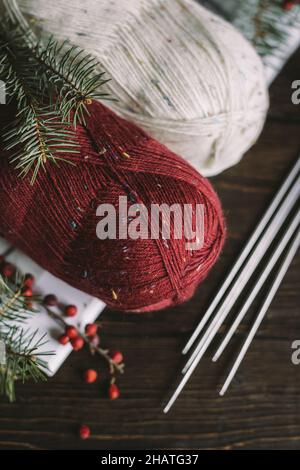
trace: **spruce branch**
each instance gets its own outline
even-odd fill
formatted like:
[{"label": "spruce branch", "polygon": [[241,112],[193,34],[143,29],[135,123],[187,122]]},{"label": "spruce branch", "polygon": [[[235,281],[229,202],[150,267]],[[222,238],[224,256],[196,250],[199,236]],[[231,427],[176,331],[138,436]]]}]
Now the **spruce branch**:
[{"label": "spruce branch", "polygon": [[23,37],[22,41],[35,62],[37,67],[36,72],[47,91],[50,99],[53,85],[57,100],[57,104],[63,116],[67,117],[75,127],[77,122],[85,125],[85,115],[89,113],[87,105],[94,99],[112,99],[109,94],[101,91],[101,87],[111,80],[105,78],[105,72],[97,72],[101,67],[98,61],[90,54],[88,54],[77,46],[73,45],[67,40],[62,42],[56,41],[53,36],[43,36],[38,40],[32,29],[27,24],[23,16],[19,10],[15,2],[9,2],[6,0],[5,3],[7,11],[6,20],[10,27],[14,26]]},{"label": "spruce branch", "polygon": [[71,46],[68,42],[59,43],[52,37],[47,39],[35,40],[35,36],[32,31],[14,23],[6,15],[0,22],[0,78],[6,85],[7,101],[16,103],[16,118],[3,133],[5,149],[10,152],[12,161],[23,177],[32,172],[31,182],[34,182],[40,169],[46,170],[46,163],[51,162],[67,161],[71,163],[68,155],[80,152],[75,130],[78,123],[86,125],[86,117],[89,113],[88,107],[94,99],[107,99],[109,95],[101,91],[101,87],[108,81],[104,77],[104,73],[97,73],[96,70],[99,65],[96,60],[75,46]]},{"label": "spruce branch", "polygon": [[22,293],[22,285],[21,276],[17,273],[15,276],[13,283],[6,280],[0,275],[0,328],[7,325],[7,321],[21,322],[25,321],[33,312],[28,306],[28,300]]},{"label": "spruce branch", "polygon": [[44,169],[48,161],[56,162],[63,159],[63,155],[72,152],[79,152],[74,132],[68,124],[63,121],[55,108],[45,103],[47,96],[47,90],[41,86],[41,76],[31,53],[31,49],[26,46],[26,37],[18,29],[14,28],[6,21],[2,21],[0,37],[0,78],[5,82],[8,102],[15,101],[17,110],[16,117],[3,132],[3,139],[6,150],[10,152],[11,158],[19,172],[20,176],[26,176],[32,169],[32,184],[35,180],[40,167]]},{"label": "spruce branch", "polygon": [[100,91],[101,87],[106,84],[109,80],[104,78],[105,72],[97,73],[95,72],[99,66],[98,62],[90,55],[86,55],[84,51],[76,46],[71,46],[67,40],[62,43],[58,43],[53,37],[50,37],[45,45],[41,40],[33,50],[36,59],[49,82],[53,87],[54,92],[57,97],[56,105],[59,112],[63,116],[63,120],[70,122],[76,128],[78,123],[85,125],[85,116],[89,114],[88,106],[94,99],[105,99],[109,98],[109,94]]},{"label": "spruce branch", "polygon": [[[0,275],[0,395],[4,395],[8,397],[10,401],[15,401],[15,382],[20,381],[24,382],[30,379],[35,381],[46,380],[46,377],[43,371],[47,369],[43,356],[47,356],[52,354],[52,352],[42,352],[38,350],[46,344],[46,335],[39,337],[37,330],[33,332],[26,328],[23,324],[29,317],[35,313],[29,302],[29,298],[23,294],[24,288],[24,278],[18,270],[15,270],[14,274],[7,279]],[[39,300],[39,296],[30,296],[30,302]]]},{"label": "spruce branch", "polygon": [[42,368],[46,369],[46,364],[42,357],[51,353],[39,353],[38,349],[45,344],[45,336],[38,338],[37,330],[33,333],[17,327],[12,327],[4,332],[0,331],[0,340],[5,344],[6,354],[5,364],[0,364],[0,394],[8,397],[10,401],[15,401],[15,382],[20,380],[24,383],[32,378],[35,382],[47,380]]}]

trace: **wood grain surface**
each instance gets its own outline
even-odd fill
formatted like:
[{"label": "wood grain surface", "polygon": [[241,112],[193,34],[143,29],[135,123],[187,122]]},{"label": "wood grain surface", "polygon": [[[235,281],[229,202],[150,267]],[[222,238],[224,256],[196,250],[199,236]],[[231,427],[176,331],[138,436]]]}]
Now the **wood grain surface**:
[{"label": "wood grain surface", "polygon": [[[211,364],[211,354],[206,355],[172,410],[166,417],[162,412],[162,402],[172,390],[181,365],[181,348],[208,304],[284,176],[300,151],[300,106],[291,104],[291,81],[300,78],[300,50],[292,58],[271,88],[271,107],[266,127],[259,141],[238,165],[212,180],[222,200],[228,226],[228,238],[220,260],[189,303],[176,308],[144,315],[123,314],[106,310],[103,315],[102,343],[122,350],[126,360],[126,374],[118,380],[123,396],[113,403],[105,397],[105,365],[100,384],[85,385],[81,373],[88,367],[98,365],[98,359],[91,359],[87,351],[73,353],[56,376],[44,384],[19,385],[17,390],[18,400],[14,405],[2,400],[0,404],[0,449],[260,449],[300,449],[300,367],[291,363],[291,343],[300,337],[300,252],[296,257],[244,361],[232,386],[224,398],[220,398],[217,392],[244,336],[257,302],[245,323],[241,326],[223,360],[216,364]],[[91,426],[92,438],[82,442],[77,436],[77,428],[82,422]]]}]

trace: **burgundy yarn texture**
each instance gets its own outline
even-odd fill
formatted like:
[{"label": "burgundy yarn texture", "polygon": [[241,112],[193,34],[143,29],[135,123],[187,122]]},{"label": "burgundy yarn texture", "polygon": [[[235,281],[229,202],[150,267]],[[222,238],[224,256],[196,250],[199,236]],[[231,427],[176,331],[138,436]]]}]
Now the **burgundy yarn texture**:
[{"label": "burgundy yarn texture", "polygon": [[[89,108],[86,128],[79,126],[76,130],[81,152],[68,157],[75,165],[64,163],[57,165],[49,163],[46,172],[41,171],[34,185],[29,185],[29,178],[20,179],[7,156],[2,154],[0,161],[0,233],[15,246],[23,251],[45,269],[75,287],[101,299],[112,308],[128,311],[145,311],[158,309],[183,302],[191,297],[199,283],[204,279],[217,259],[224,241],[225,229],[220,203],[210,183],[184,161],[133,124],[125,121],[101,104],[94,102]],[[186,239],[175,239],[101,240],[96,237],[96,226],[100,219],[96,215],[96,209],[100,204],[109,203],[118,208],[119,196],[127,196],[131,203],[143,204],[150,210],[151,204],[204,204],[204,244],[201,249],[190,251],[186,249]]]}]

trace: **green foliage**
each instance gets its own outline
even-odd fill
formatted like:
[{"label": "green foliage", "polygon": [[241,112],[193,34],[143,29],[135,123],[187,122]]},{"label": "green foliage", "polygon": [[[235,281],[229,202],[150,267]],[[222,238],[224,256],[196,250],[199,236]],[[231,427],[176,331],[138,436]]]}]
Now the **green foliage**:
[{"label": "green foliage", "polygon": [[28,307],[25,297],[22,294],[22,278],[18,272],[13,279],[9,281],[0,276],[0,340],[5,346],[5,361],[0,364],[0,395],[7,396],[10,401],[15,401],[15,382],[20,381],[25,382],[30,379],[37,381],[46,380],[46,377],[42,369],[46,370],[46,365],[42,357],[51,354],[51,352],[39,353],[38,349],[46,343],[45,336],[39,337],[37,331],[31,332],[22,326],[22,323],[35,312]]},{"label": "green foliage", "polygon": [[99,90],[107,81],[102,73],[96,73],[98,64],[90,55],[86,55],[82,50],[65,42],[60,44],[52,38],[36,40],[31,30],[25,29],[11,21],[7,16],[0,21],[0,78],[6,85],[7,101],[16,104],[16,117],[2,133],[5,149],[10,152],[12,161],[19,171],[20,176],[25,176],[31,172],[31,181],[34,182],[40,169],[46,169],[47,162],[67,161],[69,153],[79,153],[75,130],[78,123],[85,125],[85,118],[89,112],[88,108],[93,99],[109,98]]},{"label": "green foliage", "polygon": [[89,103],[94,99],[99,99],[108,98],[109,95],[99,91],[100,87],[109,81],[104,78],[104,72],[98,73],[94,73],[99,65],[95,59],[90,55],[86,55],[84,51],[75,46],[70,46],[67,40],[60,45],[52,36],[47,42],[45,46],[40,41],[36,47],[36,57],[40,65],[42,74],[48,83],[47,86],[52,85],[54,94],[58,98],[56,103],[58,112],[63,116],[63,120],[70,122],[76,127],[78,122],[85,125],[85,116],[89,114],[88,107]]},{"label": "green foliage", "polygon": [[0,275],[0,328],[7,325],[7,321],[13,321],[22,322],[26,320],[33,312],[28,308],[27,304],[26,299],[22,294],[21,281],[21,276],[17,273],[14,278],[14,282],[10,283],[6,280]]},{"label": "green foliage", "polygon": [[50,353],[38,353],[38,349],[45,343],[44,336],[37,338],[37,331],[31,333],[21,328],[16,327],[12,327],[4,332],[0,332],[0,340],[4,342],[6,350],[6,363],[0,366],[0,394],[8,397],[11,402],[15,400],[15,385],[16,381],[22,381],[22,384],[31,379],[37,382],[47,380],[42,368],[47,367],[41,357]]}]

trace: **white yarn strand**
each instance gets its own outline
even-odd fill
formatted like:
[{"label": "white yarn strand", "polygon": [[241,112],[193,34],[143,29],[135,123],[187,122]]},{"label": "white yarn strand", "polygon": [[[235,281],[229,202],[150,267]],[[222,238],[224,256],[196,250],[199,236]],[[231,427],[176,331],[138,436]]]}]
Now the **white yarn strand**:
[{"label": "white yarn strand", "polygon": [[86,5],[79,0],[70,0],[50,2],[46,0],[20,0],[18,4],[26,14],[35,16],[37,25],[60,39],[68,39],[96,56],[112,79],[108,86],[111,93],[119,101],[105,103],[120,115],[138,124],[151,135],[182,156],[204,175],[209,176],[216,174],[237,163],[258,138],[263,127],[268,106],[268,96],[263,66],[252,46],[228,23],[191,0],[90,0]]}]

